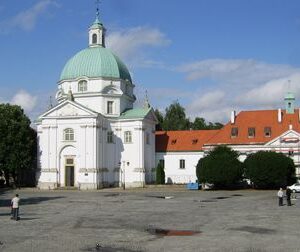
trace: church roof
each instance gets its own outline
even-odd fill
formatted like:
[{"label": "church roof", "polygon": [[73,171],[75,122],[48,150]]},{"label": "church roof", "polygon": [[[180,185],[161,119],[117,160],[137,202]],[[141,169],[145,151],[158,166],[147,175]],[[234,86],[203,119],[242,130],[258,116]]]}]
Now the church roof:
[{"label": "church roof", "polygon": [[118,119],[128,119],[141,118],[145,118],[151,110],[153,108],[133,108],[135,109],[130,109],[123,112]]},{"label": "church roof", "polygon": [[110,78],[115,78],[119,79],[128,80],[131,82],[131,77],[129,72],[127,68],[123,62],[107,48],[100,46],[90,47],[80,51],[68,61],[64,67],[60,77],[60,81],[65,80],[74,79],[82,77],[88,77],[95,78],[99,77]]},{"label": "church roof", "polygon": [[[235,122],[233,123],[229,122],[213,137],[204,144],[206,145],[229,144],[233,145],[252,144],[264,144],[278,137],[282,134],[290,129],[291,126],[295,132],[300,132],[300,126],[299,109],[295,109],[293,114],[287,113],[286,114],[286,110],[281,110],[281,122],[278,121],[278,110],[270,110],[248,111],[241,111],[235,118]],[[249,138],[249,128],[255,128],[254,133]],[[232,128],[237,128],[237,135],[233,137],[232,134]],[[269,134],[266,134],[266,131],[269,131]]]},{"label": "church roof", "polygon": [[201,151],[204,144],[220,130],[185,130],[183,131],[158,131],[155,133],[156,137],[156,152],[172,152],[197,151]]}]

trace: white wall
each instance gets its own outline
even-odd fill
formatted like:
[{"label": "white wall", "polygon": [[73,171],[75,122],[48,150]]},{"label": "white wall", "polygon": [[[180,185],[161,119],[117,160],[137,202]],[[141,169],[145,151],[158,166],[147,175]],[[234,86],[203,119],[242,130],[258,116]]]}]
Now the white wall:
[{"label": "white wall", "polygon": [[[163,153],[157,152],[155,156],[156,160],[156,167],[160,159],[163,159],[165,164],[165,182],[168,183],[177,183],[179,184],[183,183],[194,182],[197,180],[196,173],[196,166],[200,158],[204,156],[204,152],[171,152]],[[185,169],[180,169],[180,159],[184,159],[185,161]]]}]

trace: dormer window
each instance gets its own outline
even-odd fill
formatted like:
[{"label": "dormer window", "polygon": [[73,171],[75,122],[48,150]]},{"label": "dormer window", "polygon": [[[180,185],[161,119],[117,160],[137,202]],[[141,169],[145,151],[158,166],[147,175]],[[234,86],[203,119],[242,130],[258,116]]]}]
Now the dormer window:
[{"label": "dormer window", "polygon": [[198,140],[199,139],[193,139],[192,142],[192,144],[197,144]]},{"label": "dormer window", "polygon": [[231,138],[236,138],[238,135],[238,128],[237,127],[233,127],[232,129],[231,127]]},{"label": "dormer window", "polygon": [[255,136],[255,128],[253,127],[249,127],[248,130],[248,137],[250,138],[254,138]]},{"label": "dormer window", "polygon": [[81,80],[80,82],[79,80],[78,87],[78,92],[83,92],[87,91],[87,81],[83,80]]},{"label": "dormer window", "polygon": [[93,34],[92,37],[92,44],[97,44],[97,34]]},{"label": "dormer window", "polygon": [[271,127],[265,127],[264,130],[264,136],[267,137],[271,137]]}]

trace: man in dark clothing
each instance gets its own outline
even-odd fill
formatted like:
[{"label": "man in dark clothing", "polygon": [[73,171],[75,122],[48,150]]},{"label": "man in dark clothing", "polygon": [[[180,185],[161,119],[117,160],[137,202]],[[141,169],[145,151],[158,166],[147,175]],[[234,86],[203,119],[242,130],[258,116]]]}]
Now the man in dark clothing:
[{"label": "man in dark clothing", "polygon": [[288,186],[286,189],[287,206],[291,206],[291,195],[292,191]]}]

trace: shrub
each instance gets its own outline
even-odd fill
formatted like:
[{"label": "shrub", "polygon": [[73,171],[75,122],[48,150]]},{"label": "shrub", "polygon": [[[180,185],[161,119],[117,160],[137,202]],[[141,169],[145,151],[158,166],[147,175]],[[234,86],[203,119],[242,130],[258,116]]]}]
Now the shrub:
[{"label": "shrub", "polygon": [[156,170],[156,184],[165,184],[165,175],[164,168],[161,163],[158,163]]},{"label": "shrub", "polygon": [[209,152],[207,156],[199,160],[196,168],[196,172],[198,180],[202,183],[210,183],[214,184],[214,187],[221,188],[225,188],[232,187],[242,180],[243,168],[242,163],[238,159],[239,154],[235,151],[226,146],[219,146]]},{"label": "shrub", "polygon": [[244,162],[245,170],[245,176],[250,179],[254,186],[254,187],[259,188],[265,189],[270,188],[277,188],[286,186],[295,182],[295,166],[293,160],[282,153],[278,153],[270,151],[261,151],[249,155]]}]

